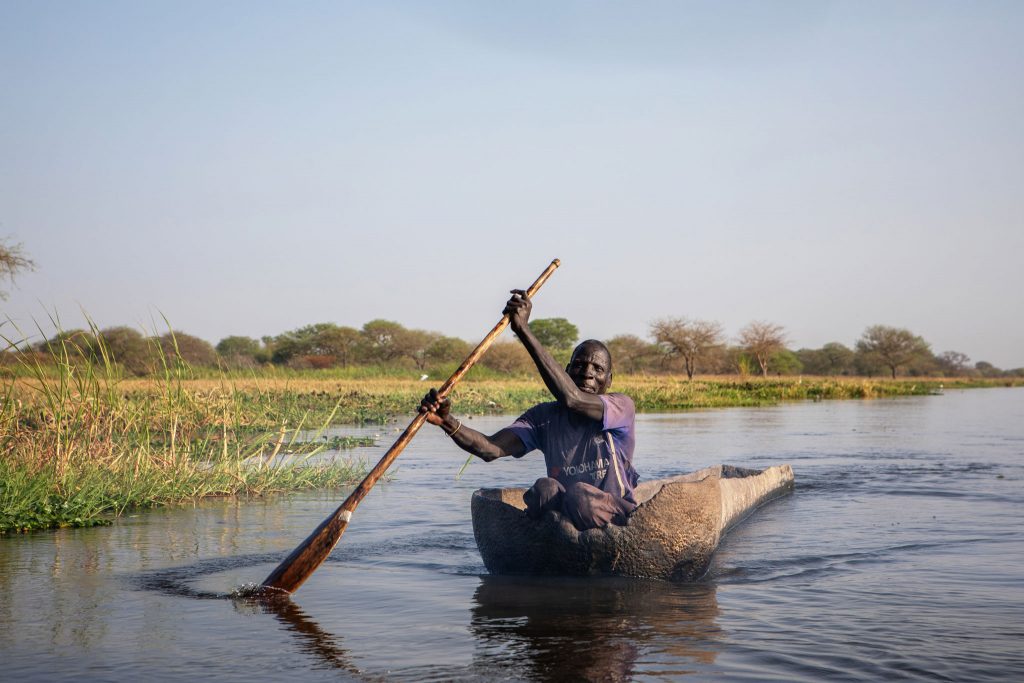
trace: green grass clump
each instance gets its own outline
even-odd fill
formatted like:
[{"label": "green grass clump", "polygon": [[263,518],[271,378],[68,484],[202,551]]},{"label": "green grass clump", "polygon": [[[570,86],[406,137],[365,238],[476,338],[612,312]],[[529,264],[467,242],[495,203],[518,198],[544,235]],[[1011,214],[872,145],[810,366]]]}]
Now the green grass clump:
[{"label": "green grass clump", "polygon": [[[191,388],[190,368],[182,363],[164,363],[164,375],[141,388],[122,378],[101,345],[99,361],[88,360],[70,339],[51,346],[45,366],[34,355],[24,354],[21,379],[7,381],[0,396],[0,533],[66,526],[91,526],[127,511],[212,496],[255,495],[314,488],[337,487],[356,482],[366,469],[363,462],[349,458],[323,458],[324,451],[368,445],[366,439],[322,438],[322,429],[334,419],[338,405],[316,410],[325,417],[318,423],[294,406],[274,412],[264,405],[254,411],[250,395],[222,384],[216,391]],[[308,439],[311,425],[323,425]]]}]

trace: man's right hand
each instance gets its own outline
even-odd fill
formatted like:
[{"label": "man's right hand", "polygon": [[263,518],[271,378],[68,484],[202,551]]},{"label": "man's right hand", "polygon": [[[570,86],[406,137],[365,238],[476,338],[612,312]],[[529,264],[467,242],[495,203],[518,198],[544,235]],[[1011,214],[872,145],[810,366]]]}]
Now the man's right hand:
[{"label": "man's right hand", "polygon": [[427,421],[434,425],[441,426],[445,423],[445,418],[449,415],[451,407],[451,403],[449,399],[440,399],[437,390],[433,388],[423,397],[419,410],[421,413],[425,413]]}]

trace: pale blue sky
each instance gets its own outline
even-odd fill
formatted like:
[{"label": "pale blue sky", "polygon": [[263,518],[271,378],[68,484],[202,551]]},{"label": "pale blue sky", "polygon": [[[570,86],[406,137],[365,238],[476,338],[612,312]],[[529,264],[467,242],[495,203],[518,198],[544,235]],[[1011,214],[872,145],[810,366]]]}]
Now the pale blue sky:
[{"label": "pale blue sky", "polygon": [[494,324],[510,287],[527,285],[554,256],[564,264],[535,303],[535,317],[568,317],[585,336],[646,335],[650,320],[667,315],[717,319],[731,335],[755,318],[784,325],[793,348],[856,340],[871,323],[908,327],[940,351],[958,350],[1008,369],[1024,362],[1024,2],[374,2],[0,2],[0,233],[23,243],[40,268],[20,278],[1,310],[24,328],[56,309],[67,328],[81,324],[81,306],[101,325],[150,325],[162,313],[178,328],[215,342],[230,333],[261,337],[323,320],[357,327],[378,316],[476,341]]}]

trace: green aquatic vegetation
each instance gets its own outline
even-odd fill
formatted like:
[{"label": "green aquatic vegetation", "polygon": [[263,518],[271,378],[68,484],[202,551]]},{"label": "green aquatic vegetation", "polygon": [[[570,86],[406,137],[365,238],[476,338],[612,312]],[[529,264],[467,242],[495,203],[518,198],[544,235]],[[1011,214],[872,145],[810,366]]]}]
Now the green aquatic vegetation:
[{"label": "green aquatic vegetation", "polygon": [[[208,496],[257,495],[314,488],[339,487],[356,482],[365,470],[365,463],[346,457],[311,457],[324,450],[366,443],[338,437],[323,438],[323,430],[337,414],[337,404],[320,409],[324,420],[313,422],[308,411],[303,414],[248,410],[246,394],[223,387],[216,391],[194,390],[189,366],[164,359],[163,376],[141,388],[122,378],[101,343],[85,355],[72,338],[50,345],[46,365],[28,353],[21,358],[23,377],[6,383],[0,396],[0,533],[66,526],[87,526],[104,523],[128,510],[187,501]],[[283,450],[299,457],[266,457],[265,446],[272,439],[271,456]],[[302,445],[311,439],[317,442],[317,450]],[[311,426],[322,425],[310,438]]]},{"label": "green aquatic vegetation", "polygon": [[[285,452],[291,454],[302,454],[315,455],[325,451],[334,451],[347,450],[362,447],[376,446],[376,441],[373,437],[361,436],[349,436],[333,435],[331,436],[322,436],[318,439],[306,441],[299,440],[290,442]],[[271,449],[279,450],[280,441],[268,441],[264,447],[264,451]]]}]

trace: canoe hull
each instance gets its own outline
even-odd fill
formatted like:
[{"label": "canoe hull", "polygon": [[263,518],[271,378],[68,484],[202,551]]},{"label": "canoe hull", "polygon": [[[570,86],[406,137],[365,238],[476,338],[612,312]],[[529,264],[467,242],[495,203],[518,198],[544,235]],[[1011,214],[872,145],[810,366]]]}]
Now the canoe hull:
[{"label": "canoe hull", "polygon": [[493,574],[588,575],[616,575],[682,581],[696,580],[707,571],[712,555],[724,534],[758,506],[793,489],[793,472],[788,464],[759,471],[719,465],[686,475],[647,482],[636,489],[641,504],[630,516],[626,525],[579,531],[564,516],[552,511],[539,520],[526,518],[521,488],[480,489],[472,496],[472,513],[475,538],[486,568]]}]

